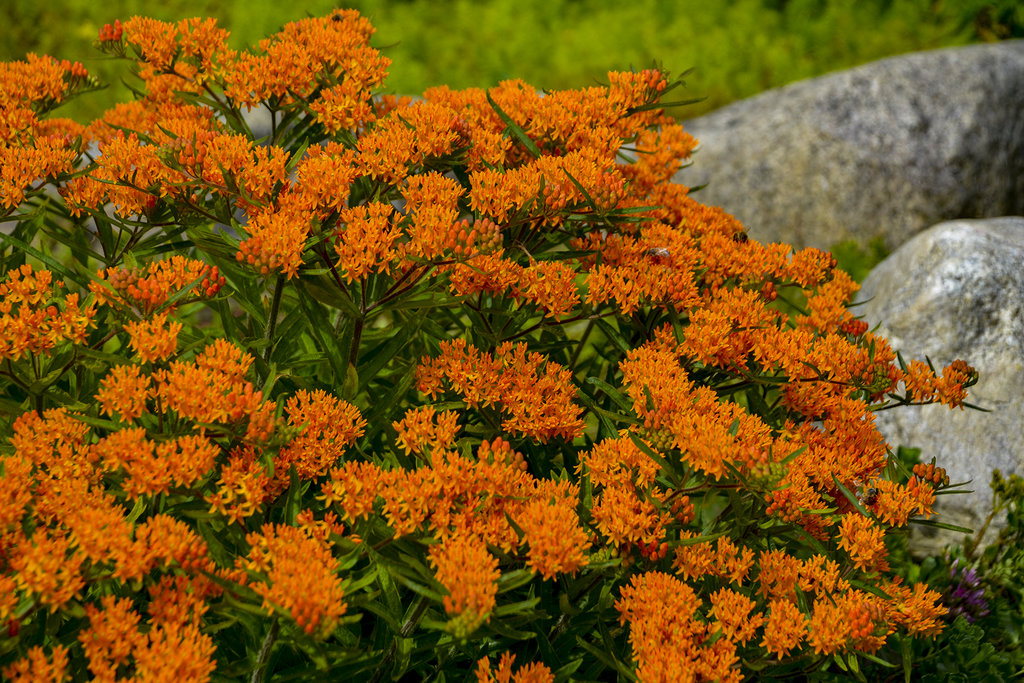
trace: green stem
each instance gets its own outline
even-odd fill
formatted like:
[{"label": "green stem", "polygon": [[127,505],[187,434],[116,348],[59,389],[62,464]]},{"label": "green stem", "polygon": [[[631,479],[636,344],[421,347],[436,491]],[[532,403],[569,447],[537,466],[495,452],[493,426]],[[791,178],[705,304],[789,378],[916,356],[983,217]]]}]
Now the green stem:
[{"label": "green stem", "polygon": [[595,326],[595,320],[589,320],[585,329],[580,339],[577,343],[576,347],[570,359],[568,367],[575,375],[575,366],[578,360],[582,350],[593,329]]},{"label": "green stem", "polygon": [[400,629],[399,633],[382,659],[370,683],[378,683],[387,672],[388,668],[392,662],[397,648],[397,637],[404,638],[408,638],[415,628],[426,609],[428,605],[428,599],[424,596],[420,596],[419,600],[415,607],[413,612]]},{"label": "green stem", "polygon": [[278,636],[280,628],[279,618],[275,617],[262,644],[258,657],[256,666],[250,679],[250,683],[263,683],[267,666],[269,662],[269,657]]},{"label": "green stem", "polygon": [[267,325],[265,338],[268,342],[267,346],[264,352],[264,361],[268,362],[273,348],[273,339],[277,324],[281,300],[283,292],[285,276],[281,273],[277,278],[274,291],[270,314]]},{"label": "green stem", "polygon": [[1002,506],[997,503],[994,503],[991,511],[980,528],[975,535],[970,546],[965,549],[965,555],[968,560],[972,560],[976,551],[995,516],[1002,510]]}]

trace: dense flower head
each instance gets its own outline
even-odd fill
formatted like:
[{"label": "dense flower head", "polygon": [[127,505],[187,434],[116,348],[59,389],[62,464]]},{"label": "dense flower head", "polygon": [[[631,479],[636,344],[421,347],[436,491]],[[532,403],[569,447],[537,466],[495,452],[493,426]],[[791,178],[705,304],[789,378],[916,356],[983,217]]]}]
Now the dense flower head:
[{"label": "dense flower head", "polygon": [[247,559],[239,558],[240,566],[250,573],[259,572],[265,579],[252,583],[253,589],[263,597],[264,608],[270,611],[281,610],[289,614],[298,626],[310,634],[318,631],[328,635],[346,610],[341,579],[335,574],[337,562],[331,555],[330,542],[309,531],[289,526],[266,524],[260,531],[249,534],[247,540],[251,547]]},{"label": "dense flower head", "polygon": [[[144,267],[124,268],[108,268],[97,273],[97,280],[90,284],[90,289],[99,302],[115,306],[132,308],[147,316],[151,315],[159,309],[169,312],[182,301],[180,294],[187,293],[184,302],[216,296],[227,281],[216,266],[210,266],[198,260],[176,255],[168,259],[153,262]],[[172,296],[178,298],[172,306],[164,306]]]},{"label": "dense flower head", "polygon": [[39,646],[30,647],[25,657],[6,667],[2,671],[4,678],[12,683],[60,683],[66,679],[68,663],[68,648],[56,644],[49,655]]},{"label": "dense flower head", "polygon": [[222,67],[226,93],[237,105],[252,106],[271,99],[284,104],[307,100],[328,129],[355,127],[345,117],[352,111],[351,104],[342,107],[339,99],[346,97],[367,101],[373,89],[382,83],[390,60],[382,56],[367,43],[375,30],[368,21],[353,10],[337,10],[328,17],[311,18],[289,23],[277,34],[260,42],[258,51],[226,55]]},{"label": "dense flower head", "polygon": [[447,591],[444,601],[445,610],[454,621],[452,626],[457,636],[462,637],[470,633],[488,618],[496,603],[498,571],[498,559],[489,553],[483,540],[477,537],[460,535],[449,538],[431,548],[429,555],[430,561],[435,568],[436,578]]},{"label": "dense flower head", "polygon": [[92,304],[80,305],[77,292],[58,297],[62,283],[54,282],[51,271],[35,271],[31,265],[26,264],[8,272],[0,285],[0,359],[17,360],[27,354],[48,354],[59,344],[65,342],[82,343],[93,322],[96,307]]},{"label": "dense flower head", "polygon": [[275,461],[276,475],[273,491],[287,486],[289,469],[294,466],[299,479],[307,480],[324,475],[342,456],[346,448],[363,434],[366,423],[355,406],[319,390],[311,392],[299,389],[285,404],[289,424],[301,428],[302,432],[281,448]]},{"label": "dense flower head", "polygon": [[512,667],[517,656],[506,652],[501,657],[496,670],[492,670],[489,657],[482,657],[477,663],[476,674],[478,683],[551,683],[555,680],[554,675],[548,667],[541,663],[536,662],[520,666],[513,674]]},{"label": "dense flower head", "polygon": [[579,433],[583,425],[579,415],[582,411],[571,402],[576,392],[571,384],[569,372],[552,362],[545,362],[541,354],[527,352],[525,344],[504,343],[491,354],[485,354],[460,339],[442,342],[440,356],[424,360],[417,370],[419,391],[431,396],[439,394],[447,383],[472,408],[496,405],[511,414],[501,425],[510,432],[517,432],[542,441],[556,437],[571,438]]}]

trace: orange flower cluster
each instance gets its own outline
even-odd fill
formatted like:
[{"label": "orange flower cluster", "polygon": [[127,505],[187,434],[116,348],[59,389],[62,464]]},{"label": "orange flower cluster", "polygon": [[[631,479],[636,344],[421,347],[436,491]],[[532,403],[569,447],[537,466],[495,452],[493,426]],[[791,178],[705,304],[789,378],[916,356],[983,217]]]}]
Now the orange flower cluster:
[{"label": "orange flower cluster", "polygon": [[[330,472],[331,480],[323,484],[322,497],[328,505],[338,505],[344,518],[353,522],[373,512],[378,497],[384,501],[380,509],[398,535],[415,533],[424,527],[439,538],[473,537],[508,552],[520,547],[526,547],[525,564],[548,579],[562,573],[574,573],[587,564],[588,535],[581,525],[575,510],[578,488],[567,483],[534,478],[524,471],[522,456],[513,452],[506,441],[484,442],[478,448],[476,461],[449,451],[433,450],[430,464],[413,471],[398,469],[387,472],[372,464],[351,462]],[[446,545],[433,552],[444,552]]]},{"label": "orange flower cluster", "polygon": [[289,425],[303,430],[279,451],[275,463],[275,477],[270,489],[272,493],[287,488],[289,479],[289,468],[294,466],[300,480],[310,480],[324,475],[341,457],[347,447],[363,434],[366,422],[354,406],[319,390],[311,392],[300,390],[285,403]]},{"label": "orange flower cluster", "polygon": [[394,257],[393,245],[402,232],[393,224],[392,217],[394,211],[391,204],[376,203],[343,209],[339,218],[339,224],[344,224],[344,228],[336,231],[335,250],[339,259],[336,265],[339,271],[348,282],[360,279],[370,272],[389,272],[391,261]]},{"label": "orange flower cluster", "polygon": [[0,285],[0,359],[17,360],[28,354],[48,354],[59,344],[66,342],[80,344],[84,342],[88,330],[93,324],[95,306],[91,303],[83,306],[79,304],[79,295],[75,292],[58,299],[57,292],[63,284],[54,282],[51,272],[46,270],[35,272],[29,263],[10,271]]},{"label": "orange flower cluster", "polygon": [[632,545],[660,543],[664,536],[664,527],[673,517],[666,511],[662,511],[654,502],[666,499],[666,493],[654,482],[661,468],[627,436],[623,435],[616,439],[605,439],[580,458],[577,473],[587,473],[596,492],[600,490],[590,510],[591,516],[599,531],[607,537],[615,547],[626,548]]},{"label": "orange flower cluster", "polygon": [[[127,666],[141,680],[170,683],[174,681],[197,683],[208,680],[216,665],[213,657],[215,648],[209,635],[201,633],[197,624],[154,616],[147,630],[140,628],[141,617],[129,599],[107,595],[102,598],[100,607],[90,604],[84,608],[90,624],[79,636],[89,662],[89,670],[96,681],[117,681]],[[158,588],[157,597],[163,599]]]},{"label": "orange flower cluster", "polygon": [[496,670],[491,669],[489,657],[482,657],[477,664],[476,675],[478,683],[551,683],[555,680],[554,675],[549,668],[540,663],[531,663],[523,666],[513,673],[512,668],[516,658],[514,654],[504,653],[500,659]]},{"label": "orange flower cluster", "polygon": [[72,171],[78,154],[78,139],[83,127],[67,119],[43,120],[40,116],[92,82],[85,69],[80,63],[29,54],[25,61],[0,63],[0,207],[12,210],[25,200],[27,188],[42,180]]},{"label": "orange flower cluster", "polygon": [[713,628],[701,620],[699,611],[704,603],[689,585],[667,574],[655,571],[633,576],[629,585],[622,589],[616,608],[621,613],[620,622],[630,626],[629,638],[636,663],[637,679],[644,681],[729,681],[737,683],[742,680],[736,641],[726,637],[709,640]]},{"label": "orange flower cluster", "polygon": [[[822,655],[850,651],[875,652],[898,626],[912,633],[936,632],[945,609],[939,605],[939,595],[921,584],[912,589],[888,582],[879,587],[892,598],[852,588],[849,582],[840,577],[840,565],[817,554],[803,561],[778,549],[759,553],[756,594],[744,588],[746,570],[731,578],[737,588],[721,587],[709,596],[710,608],[702,615],[702,602],[689,584],[655,570],[634,576],[630,585],[623,589],[617,606],[623,622],[630,624],[630,640],[637,663],[638,678],[642,680],[680,680],[677,672],[689,672],[690,680],[741,680],[736,649],[756,637],[763,626],[762,647],[780,659],[805,646]],[[684,577],[699,578],[709,572],[725,577],[709,541],[677,549],[677,566],[682,559],[687,566],[679,568]],[[809,614],[804,614],[797,600],[797,589],[814,601]],[[712,646],[700,647],[711,634],[721,634]],[[657,647],[671,636],[674,648]],[[705,560],[692,562],[704,547]],[[694,574],[693,564],[703,566]]]},{"label": "orange flower cluster", "polygon": [[479,625],[487,620],[496,603],[497,579],[501,576],[498,567],[498,559],[489,553],[485,542],[478,537],[459,535],[446,539],[437,545],[432,546],[429,553],[430,562],[435,568],[435,576],[448,593],[443,600],[446,612],[454,618],[448,626],[456,637],[463,638],[474,631]]},{"label": "orange flower cluster", "polygon": [[260,531],[249,534],[246,538],[251,547],[247,558],[238,557],[239,568],[266,577],[250,585],[264,600],[263,605],[268,611],[283,610],[308,634],[316,632],[329,634],[346,610],[341,580],[336,575],[337,561],[332,555],[330,542],[324,534],[307,528],[265,524]]},{"label": "orange flower cluster", "polygon": [[513,298],[536,305],[546,316],[559,320],[579,306],[580,299],[575,270],[563,262],[555,261],[533,262],[524,267],[506,258],[503,248],[493,253],[481,253],[450,267],[450,290],[461,297],[484,293],[496,295],[507,294]]},{"label": "orange flower cluster", "polygon": [[40,646],[34,646],[29,649],[25,657],[2,669],[4,679],[14,683],[60,683],[67,679],[68,651],[66,647],[57,644],[52,650],[49,658],[46,653]]},{"label": "orange flower cluster", "polygon": [[143,376],[137,366],[124,366],[114,369],[101,382],[97,398],[103,412],[109,415],[118,414],[126,421],[134,420],[149,410],[149,400],[156,401],[154,412],[168,413],[173,410],[179,417],[189,419],[200,425],[244,425],[246,438],[252,441],[265,441],[277,425],[274,403],[264,401],[261,392],[244,378],[253,359],[234,345],[219,339],[202,350],[193,361],[180,360],[172,361],[167,368],[154,369],[148,376]]},{"label": "orange flower cluster", "polygon": [[[225,94],[237,104],[250,107],[269,100],[284,104],[304,102],[316,112],[321,123],[330,130],[348,129],[371,119],[372,110],[367,106],[372,90],[382,83],[390,61],[368,45],[375,28],[354,10],[337,10],[327,17],[312,18],[289,23],[277,34],[260,42],[260,53],[225,54],[222,63]],[[352,114],[354,110],[367,118]]]},{"label": "orange flower cluster", "polygon": [[216,492],[208,496],[204,499],[211,504],[211,511],[224,515],[230,522],[237,523],[256,514],[260,510],[263,503],[270,498],[270,480],[255,448],[251,445],[244,445],[236,448],[229,455],[227,461],[221,469]]},{"label": "orange flower cluster", "polygon": [[649,343],[630,352],[620,365],[623,375],[623,384],[633,400],[633,408],[653,442],[661,441],[666,447],[676,448],[683,452],[683,459],[693,467],[716,478],[728,475],[727,461],[742,472],[758,471],[772,461],[773,441],[770,429],[759,417],[747,412],[735,404],[719,402],[717,395],[709,388],[695,385],[679,363],[676,353]]},{"label": "orange flower cluster", "polygon": [[155,315],[151,320],[129,323],[124,326],[129,335],[131,345],[139,359],[145,363],[164,359],[174,354],[177,349],[177,337],[182,328],[182,323],[175,321],[167,322],[167,312]]},{"label": "orange flower cluster", "polygon": [[862,571],[869,573],[883,572],[888,571],[889,567],[886,558],[888,554],[884,543],[884,537],[885,529],[875,524],[868,518],[856,513],[849,513],[843,517],[839,532],[839,546],[847,552],[855,565]]},{"label": "orange flower cluster", "polygon": [[938,402],[947,405],[952,409],[958,407],[962,408],[967,395],[967,388],[976,384],[979,376],[976,370],[961,360],[956,360],[943,369],[941,376],[937,377],[929,365],[915,360],[910,362],[900,378],[903,382],[910,400],[921,403]]},{"label": "orange flower cluster", "polygon": [[582,411],[571,402],[576,393],[569,372],[535,353],[527,353],[525,344],[504,343],[491,355],[486,355],[460,339],[442,342],[440,356],[423,360],[417,369],[417,386],[420,391],[432,397],[442,392],[445,381],[472,408],[498,405],[512,415],[502,423],[503,429],[542,441],[557,437],[571,439],[581,433],[583,425],[580,415]]},{"label": "orange flower cluster", "polygon": [[401,421],[393,423],[397,433],[397,445],[407,454],[425,454],[429,460],[430,454],[444,451],[454,443],[456,434],[459,430],[457,413],[453,411],[445,411],[439,414],[431,405],[409,410]]},{"label": "orange flower cluster", "polygon": [[216,266],[209,266],[201,261],[175,255],[169,259],[152,262],[144,268],[111,268],[97,272],[98,280],[90,283],[90,288],[99,303],[136,310],[147,317],[163,307],[171,297],[177,297],[183,290],[189,290],[188,295],[185,299],[178,298],[173,305],[164,308],[164,313],[171,313],[178,304],[216,296],[226,282]]}]

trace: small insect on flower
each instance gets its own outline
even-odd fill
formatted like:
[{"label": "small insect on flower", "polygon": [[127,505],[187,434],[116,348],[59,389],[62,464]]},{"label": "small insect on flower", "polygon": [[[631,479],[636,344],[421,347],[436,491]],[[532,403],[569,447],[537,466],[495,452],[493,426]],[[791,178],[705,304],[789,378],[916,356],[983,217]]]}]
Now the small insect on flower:
[{"label": "small insect on flower", "polygon": [[878,488],[871,487],[866,489],[862,498],[860,502],[864,505],[869,507],[874,505],[876,502],[878,494]]},{"label": "small insect on flower", "polygon": [[670,257],[671,253],[669,249],[665,247],[653,247],[646,250],[645,253],[656,263],[663,263]]}]

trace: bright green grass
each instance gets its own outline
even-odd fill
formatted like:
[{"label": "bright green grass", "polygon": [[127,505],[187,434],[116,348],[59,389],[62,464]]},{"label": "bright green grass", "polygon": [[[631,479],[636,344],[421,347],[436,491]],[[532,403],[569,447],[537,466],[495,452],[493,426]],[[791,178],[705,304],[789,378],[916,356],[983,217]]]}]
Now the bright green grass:
[{"label": "bright green grass", "polygon": [[[354,7],[370,18],[378,29],[375,44],[394,60],[388,90],[411,94],[442,83],[456,87],[491,86],[506,78],[520,78],[542,89],[586,86],[603,79],[606,71],[646,67],[657,61],[676,74],[695,66],[686,95],[707,99],[676,113],[684,119],[772,87],[893,54],[1024,34],[1024,10],[1013,0],[714,0],[634,0],[628,3],[605,0],[408,0],[399,2],[310,0],[292,5],[273,0],[113,0],[4,0],[5,21],[0,22],[0,59],[16,59],[31,51],[79,60],[104,80],[116,84],[124,74],[123,64],[98,59],[90,44],[103,24],[140,13],[166,20],[212,15],[231,31],[235,48],[251,44],[288,21],[329,12],[337,5]],[[91,120],[112,103],[130,96],[121,85],[69,105],[63,112],[83,121]]]}]

